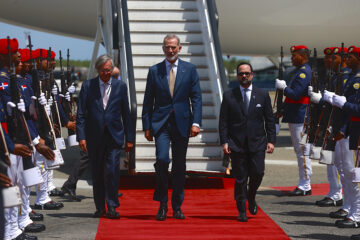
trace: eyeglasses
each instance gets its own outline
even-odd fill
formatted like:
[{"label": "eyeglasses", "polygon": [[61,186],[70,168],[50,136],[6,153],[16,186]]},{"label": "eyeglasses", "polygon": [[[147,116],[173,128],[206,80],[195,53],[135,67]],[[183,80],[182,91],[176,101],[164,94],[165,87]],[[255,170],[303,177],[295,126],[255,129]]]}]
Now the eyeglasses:
[{"label": "eyeglasses", "polygon": [[104,69],[99,72],[101,73],[109,73],[113,71],[112,69]]},{"label": "eyeglasses", "polygon": [[238,72],[237,75],[240,76],[244,76],[242,75],[249,76],[250,76],[251,72]]}]

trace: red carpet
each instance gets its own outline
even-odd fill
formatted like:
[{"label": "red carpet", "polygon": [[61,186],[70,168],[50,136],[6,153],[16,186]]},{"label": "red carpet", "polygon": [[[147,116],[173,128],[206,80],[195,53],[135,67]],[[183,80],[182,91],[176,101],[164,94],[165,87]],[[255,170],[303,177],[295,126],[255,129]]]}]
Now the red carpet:
[{"label": "red carpet", "polygon": [[[329,184],[327,183],[323,183],[325,184],[311,184],[312,191],[312,195],[314,196],[323,195],[327,195],[329,191]],[[271,187],[274,189],[279,190],[285,193],[287,193],[295,189],[296,186],[289,186],[285,187]]]},{"label": "red carpet", "polygon": [[245,223],[241,223],[236,220],[237,212],[233,198],[233,179],[211,178],[191,178],[187,179],[185,194],[185,200],[183,204],[182,209],[186,217],[186,220],[177,220],[172,218],[171,202],[169,202],[169,209],[167,221],[162,222],[156,221],[155,216],[159,203],[152,200],[153,192],[153,188],[155,181],[153,177],[122,177],[121,182],[120,191],[125,195],[119,199],[121,206],[118,210],[121,216],[121,220],[110,220],[105,218],[101,218],[99,224],[96,239],[164,239],[188,239],[192,240],[199,239],[270,239],[278,240],[285,239],[290,239],[276,223],[259,208],[258,214],[255,217],[247,213],[250,222]]}]

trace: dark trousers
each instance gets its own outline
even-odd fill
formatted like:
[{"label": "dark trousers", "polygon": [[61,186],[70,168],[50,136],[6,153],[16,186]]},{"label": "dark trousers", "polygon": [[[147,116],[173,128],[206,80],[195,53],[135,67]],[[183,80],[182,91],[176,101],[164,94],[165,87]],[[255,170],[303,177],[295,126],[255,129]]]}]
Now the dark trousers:
[{"label": "dark trousers", "polygon": [[0,239],[3,239],[4,238],[5,224],[4,209],[3,202],[2,189],[0,186]]},{"label": "dark trousers", "polygon": [[254,201],[255,199],[256,193],[262,181],[264,175],[265,165],[265,151],[253,152],[246,151],[241,153],[237,152],[231,152],[230,156],[232,163],[232,172],[235,179],[234,193],[234,197],[237,202],[237,206],[240,211],[244,211],[244,207],[247,200]]},{"label": "dark trousers", "polygon": [[88,153],[80,149],[80,158],[79,160],[74,167],[68,179],[64,184],[65,185],[70,188],[76,190],[76,186],[78,181],[86,169],[88,168],[89,164],[89,158]]},{"label": "dark trousers", "polygon": [[171,172],[173,192],[172,195],[172,207],[174,211],[179,210],[184,199],[185,171],[186,173],[186,155],[189,139],[182,136],[177,127],[174,114],[171,114],[169,118],[157,135],[155,136],[156,152],[156,163],[154,164],[156,175],[156,186],[153,198],[153,200],[165,203],[168,201],[168,170],[170,161],[169,154],[170,144],[171,142],[172,158],[172,167]]},{"label": "dark trousers", "polygon": [[108,207],[115,207],[115,208],[119,206],[118,193],[120,173],[120,159],[121,147],[115,142],[110,134],[106,128],[102,144],[95,146],[88,146],[89,156],[92,167],[93,192],[95,205],[97,210],[105,209],[105,199]]}]

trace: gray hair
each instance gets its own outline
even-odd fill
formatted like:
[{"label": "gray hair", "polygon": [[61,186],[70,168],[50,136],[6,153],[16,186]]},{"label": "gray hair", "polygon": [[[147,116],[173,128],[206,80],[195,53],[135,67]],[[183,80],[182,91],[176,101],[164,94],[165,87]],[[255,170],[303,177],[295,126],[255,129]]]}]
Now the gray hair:
[{"label": "gray hair", "polygon": [[178,43],[178,46],[180,46],[180,41],[179,37],[175,34],[168,34],[164,37],[163,41],[163,45],[165,45],[165,40],[167,39],[171,39],[176,38]]},{"label": "gray hair", "polygon": [[98,71],[100,67],[101,66],[107,62],[107,61],[111,61],[113,67],[114,65],[113,61],[111,57],[105,54],[100,56],[96,59],[95,66],[95,67]]}]

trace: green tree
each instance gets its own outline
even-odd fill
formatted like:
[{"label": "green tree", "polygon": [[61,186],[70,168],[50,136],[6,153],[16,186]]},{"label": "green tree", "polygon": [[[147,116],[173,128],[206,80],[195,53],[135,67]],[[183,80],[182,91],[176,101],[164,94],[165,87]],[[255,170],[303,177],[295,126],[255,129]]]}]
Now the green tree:
[{"label": "green tree", "polygon": [[231,78],[231,76],[236,70],[237,65],[240,63],[244,62],[249,63],[249,60],[242,59],[234,57],[232,57],[229,59],[228,59],[224,57],[223,59],[225,68],[227,72],[227,76],[230,82]]}]

